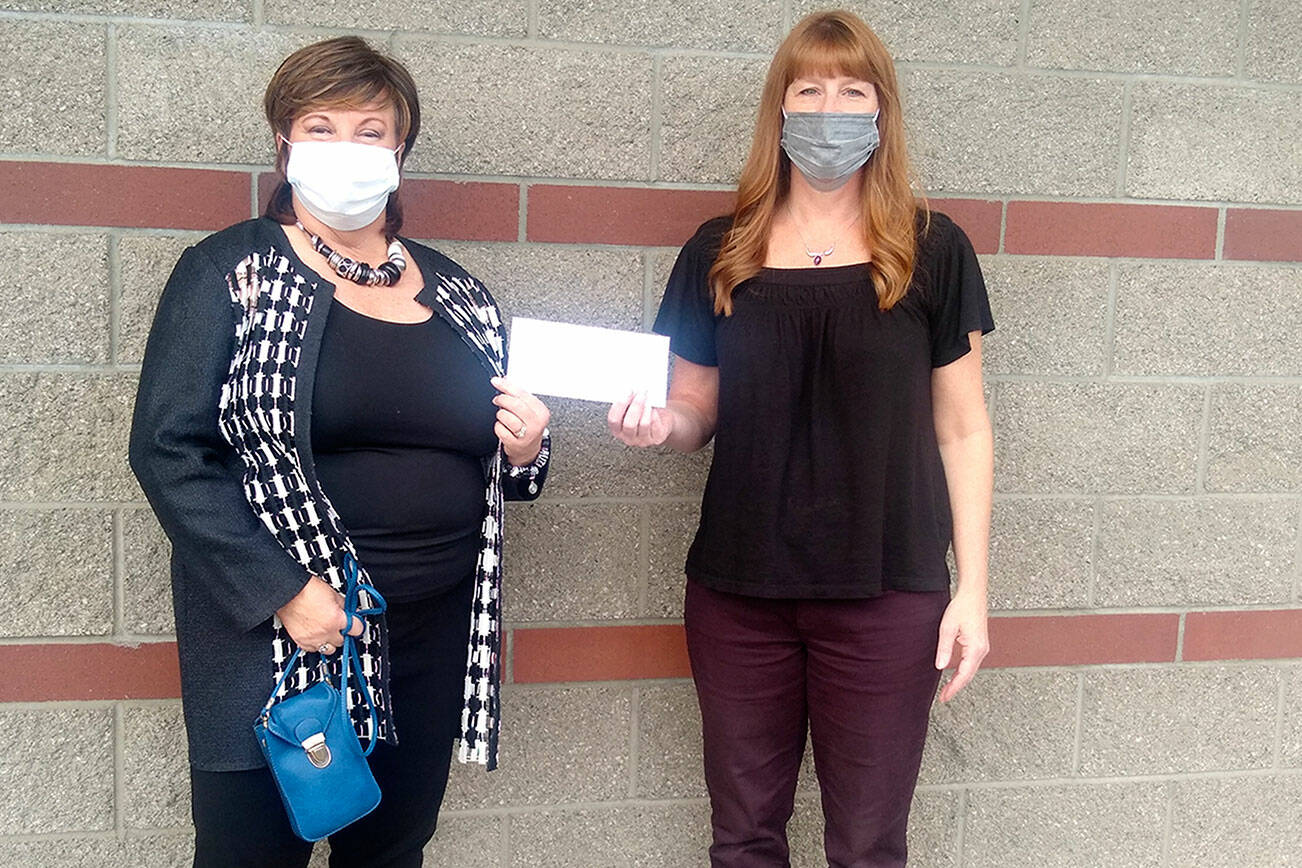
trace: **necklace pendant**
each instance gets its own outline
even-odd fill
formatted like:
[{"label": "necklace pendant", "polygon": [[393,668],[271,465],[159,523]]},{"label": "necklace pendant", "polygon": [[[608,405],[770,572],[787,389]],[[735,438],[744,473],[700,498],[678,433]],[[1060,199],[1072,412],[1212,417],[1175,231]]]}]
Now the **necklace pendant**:
[{"label": "necklace pendant", "polygon": [[816,266],[821,265],[822,259],[823,259],[822,255],[815,255],[813,258],[813,264]]}]

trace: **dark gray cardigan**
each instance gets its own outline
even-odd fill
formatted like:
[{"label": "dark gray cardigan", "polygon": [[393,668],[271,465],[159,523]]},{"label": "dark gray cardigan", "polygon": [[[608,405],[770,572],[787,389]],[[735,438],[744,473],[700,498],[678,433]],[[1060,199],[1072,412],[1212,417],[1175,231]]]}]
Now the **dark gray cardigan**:
[{"label": "dark gray cardigan", "polygon": [[[250,769],[264,764],[250,726],[271,690],[272,614],[300,591],[310,576],[257,517],[241,485],[246,466],[218,429],[218,405],[236,345],[236,326],[243,311],[232,302],[228,279],[232,268],[255,251],[277,250],[316,286],[297,365],[297,397],[293,412],[295,450],[313,490],[317,490],[311,446],[311,396],[322,336],[335,285],[318,277],[296,257],[279,224],[266,218],[239,223],[188,248],[178,262],[161,297],[145,353],[130,440],[130,464],[172,545],[171,573],[185,717],[192,765],[211,771]],[[428,277],[437,274],[473,281],[459,266],[432,248],[403,240],[428,283],[416,299],[461,331],[436,298]],[[500,474],[506,499],[536,499],[547,470],[547,447],[530,474]],[[484,358],[487,374],[495,373]]]}]

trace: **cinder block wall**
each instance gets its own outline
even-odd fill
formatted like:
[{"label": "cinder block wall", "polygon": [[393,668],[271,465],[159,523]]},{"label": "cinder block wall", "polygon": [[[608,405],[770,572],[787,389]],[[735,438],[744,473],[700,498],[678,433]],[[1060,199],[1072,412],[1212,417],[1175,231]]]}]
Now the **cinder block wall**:
[{"label": "cinder block wall", "polygon": [[[988,342],[989,399],[997,435],[997,501],[992,561],[993,653],[989,667],[956,703],[936,710],[912,827],[914,863],[921,866],[1302,866],[1302,93],[1302,12],[1295,0],[954,0],[946,2],[855,3],[899,58],[922,179],[928,192],[967,229],[982,256],[1000,329]],[[0,432],[0,865],[187,865],[188,802],[166,576],[166,545],[124,463],[126,430],[143,342],[161,281],[185,243],[251,214],[273,150],[257,104],[268,75],[289,50],[331,34],[360,33],[409,62],[422,88],[427,126],[409,162],[410,235],[432,240],[490,284],[510,313],[646,329],[676,249],[701,219],[726,210],[768,56],[791,22],[816,6],[803,0],[429,0],[407,3],[324,0],[0,0]],[[704,865],[707,825],[694,703],[681,646],[681,565],[709,458],[627,452],[606,437],[601,407],[555,400],[556,465],[545,500],[509,512],[510,661],[502,771],[458,770],[429,863],[446,867]],[[819,865],[816,783],[806,774],[792,834],[797,865]]]}]

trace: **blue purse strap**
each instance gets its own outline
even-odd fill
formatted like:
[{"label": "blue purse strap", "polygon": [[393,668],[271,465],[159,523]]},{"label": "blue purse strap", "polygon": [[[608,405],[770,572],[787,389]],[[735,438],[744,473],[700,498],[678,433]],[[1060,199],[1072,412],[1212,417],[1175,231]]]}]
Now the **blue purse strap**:
[{"label": "blue purse strap", "polygon": [[[345,720],[348,720],[347,703],[347,689],[351,674],[352,667],[356,667],[359,688],[370,714],[372,736],[363,754],[368,757],[375,748],[378,717],[354,637],[348,634],[355,619],[359,620],[365,617],[384,613],[387,607],[386,601],[372,585],[359,581],[357,561],[351,553],[345,553],[343,566],[346,584],[344,606],[346,621],[343,632],[344,638],[341,653],[339,690],[341,711]],[[264,716],[272,708],[283,685],[302,658],[302,647],[292,653],[263,710]],[[360,607],[360,595],[364,590],[374,602],[370,607]]]}]

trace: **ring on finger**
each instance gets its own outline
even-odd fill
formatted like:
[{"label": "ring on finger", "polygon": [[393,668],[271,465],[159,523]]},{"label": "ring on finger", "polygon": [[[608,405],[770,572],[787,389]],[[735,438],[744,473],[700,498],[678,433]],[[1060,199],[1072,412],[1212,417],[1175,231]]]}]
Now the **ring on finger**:
[{"label": "ring on finger", "polygon": [[518,431],[515,432],[514,435],[517,439],[523,439],[526,434],[528,429],[526,423],[522,422],[522,423]]},{"label": "ring on finger", "polygon": [[335,650],[335,646],[329,643],[325,643],[318,647],[318,653],[328,655],[333,654]]}]

